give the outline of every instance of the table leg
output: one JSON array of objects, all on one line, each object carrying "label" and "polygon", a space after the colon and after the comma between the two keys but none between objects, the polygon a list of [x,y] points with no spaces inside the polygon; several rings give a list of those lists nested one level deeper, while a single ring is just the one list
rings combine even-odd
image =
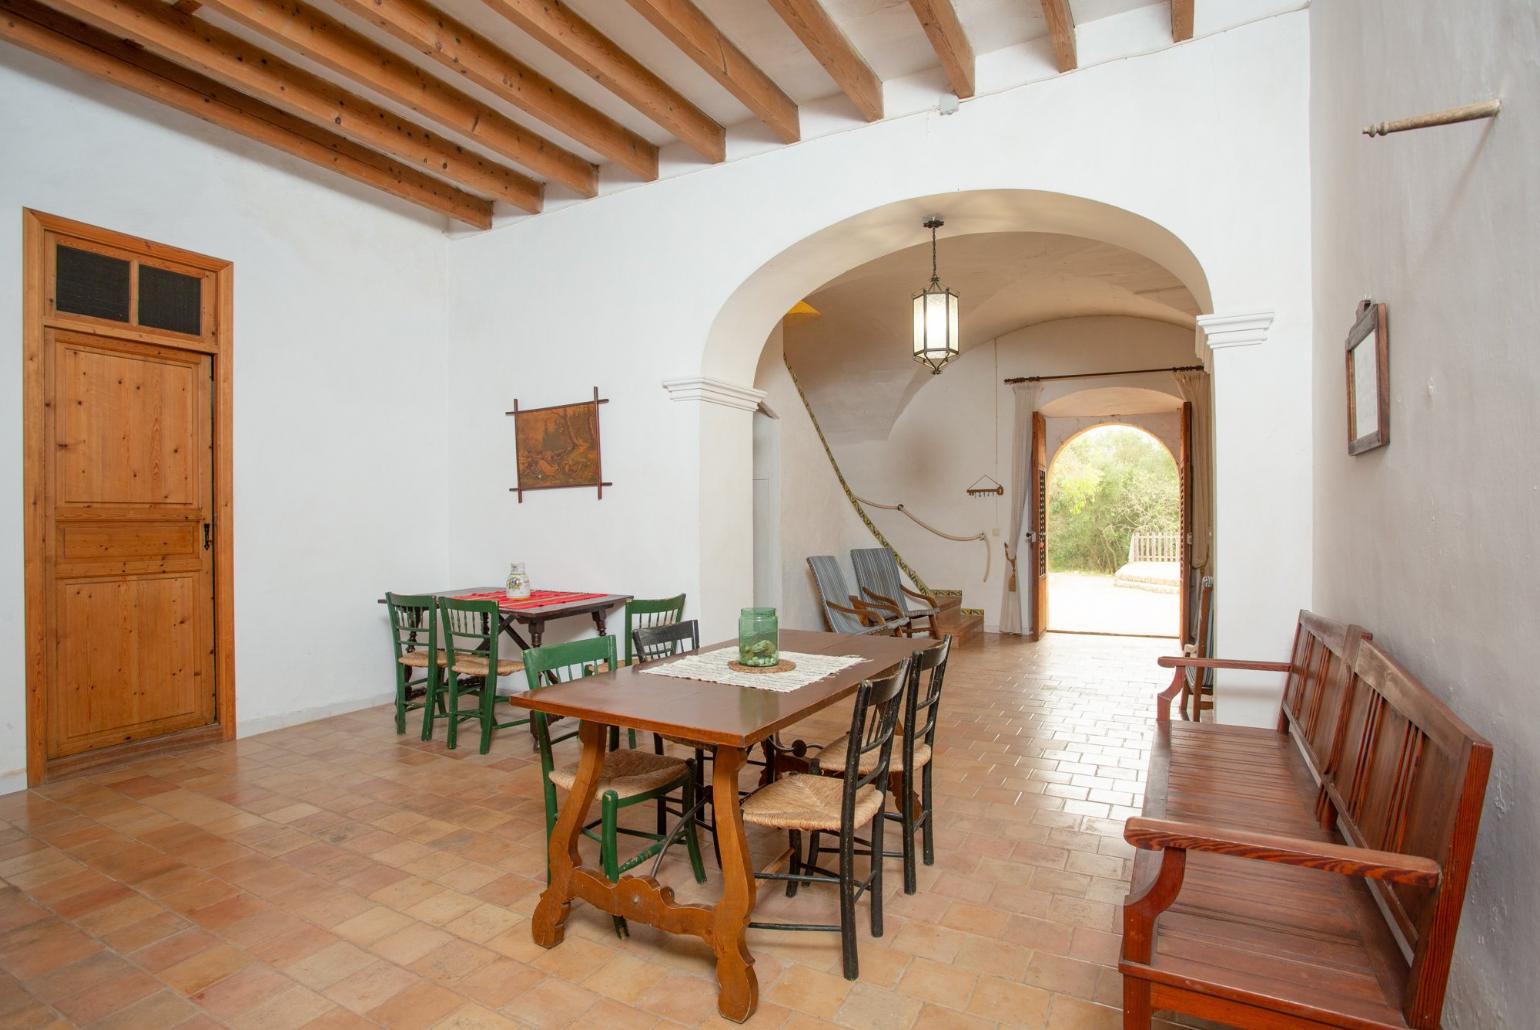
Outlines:
[{"label": "table leg", "polygon": [[714,813],[722,858],[723,894],[716,906],[676,904],[673,890],[646,876],[624,875],[613,885],[601,874],[583,865],[578,849],[582,825],[593,799],[604,759],[607,726],[585,720],[579,729],[583,748],[576,775],[549,841],[550,880],[532,916],[532,937],[539,946],[552,949],[563,941],[565,922],[574,899],[581,899],[606,912],[670,932],[700,937],[711,946],[716,956],[719,989],[718,1010],[724,1017],[742,1023],[757,1009],[758,983],[745,937],[756,897],[754,873],[743,827],[738,794],[738,775],[746,760],[746,750],[719,746],[713,768]]},{"label": "table leg", "polygon": [[603,764],[606,726],[585,720],[580,724],[579,733],[582,749],[574,781],[548,842],[549,883],[532,917],[533,940],[542,947],[551,948],[561,943],[564,937],[564,924],[575,896],[575,876],[583,869],[578,847],[584,819],[592,803]]},{"label": "table leg", "polygon": [[607,612],[601,609],[591,613],[598,635],[602,637],[607,635],[606,622]]},{"label": "table leg", "polygon": [[747,1020],[757,1008],[758,986],[753,959],[746,944],[746,932],[756,899],[754,872],[742,821],[739,794],[739,773],[747,760],[746,750],[718,746],[713,764],[713,814],[720,851],[723,894],[713,910],[713,921],[709,940],[716,955],[719,989],[718,1010],[723,1017],[739,1022]]}]

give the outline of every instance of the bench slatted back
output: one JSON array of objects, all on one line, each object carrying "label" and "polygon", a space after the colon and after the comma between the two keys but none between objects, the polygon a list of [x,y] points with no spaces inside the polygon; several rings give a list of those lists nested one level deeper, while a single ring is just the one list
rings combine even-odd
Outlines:
[{"label": "bench slatted back", "polygon": [[1368,881],[1406,945],[1412,968],[1404,1013],[1410,1026],[1437,1026],[1491,761],[1491,746],[1370,639],[1358,643],[1342,707],[1336,754],[1329,762],[1323,789],[1344,840],[1353,845],[1422,856],[1439,862],[1443,871],[1438,887],[1427,888]]},{"label": "bench slatted back", "polygon": [[1330,775],[1341,727],[1340,716],[1350,684],[1352,664],[1359,642],[1368,635],[1359,627],[1334,621],[1307,611],[1301,610],[1284,691],[1279,731],[1290,733],[1306,758],[1318,782]]}]

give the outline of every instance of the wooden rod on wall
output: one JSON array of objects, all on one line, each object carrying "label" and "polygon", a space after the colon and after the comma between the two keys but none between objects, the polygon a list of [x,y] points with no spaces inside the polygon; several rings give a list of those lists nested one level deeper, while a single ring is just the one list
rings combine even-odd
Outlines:
[{"label": "wooden rod on wall", "polygon": [[1501,111],[1501,100],[1495,99],[1457,107],[1434,113],[1370,125],[1363,129],[1363,134],[1370,137],[1381,136],[1404,131],[1494,117]]},{"label": "wooden rod on wall", "polygon": [[1203,371],[1203,365],[1188,365],[1165,367],[1095,372],[1038,376],[1027,376],[1007,378],[1002,381],[1006,384],[1017,384],[1025,382],[1041,382],[1074,379],[1152,373],[1188,371]]}]

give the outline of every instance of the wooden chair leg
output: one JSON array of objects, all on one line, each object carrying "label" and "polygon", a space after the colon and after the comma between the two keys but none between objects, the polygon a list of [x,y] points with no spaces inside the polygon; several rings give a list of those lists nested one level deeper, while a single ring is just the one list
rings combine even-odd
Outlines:
[{"label": "wooden chair leg", "polygon": [[853,827],[842,827],[840,831],[839,867],[840,927],[843,975],[846,980],[853,981],[859,977],[855,915],[854,850]]},{"label": "wooden chair leg", "polygon": [[[790,874],[794,876],[802,874],[802,834],[800,830],[792,829],[787,832],[790,851],[789,868]],[[797,880],[787,880],[785,890],[786,897],[794,897],[800,885]]]},{"label": "wooden chair leg", "polygon": [[884,848],[886,814],[883,806],[874,816],[870,833],[871,847],[871,886],[868,892],[870,908],[870,922],[872,937],[881,937],[883,933],[883,888]]},{"label": "wooden chair leg", "polygon": [[1123,1030],[1150,1030],[1152,1017],[1150,983],[1124,975],[1123,980]]},{"label": "wooden chair leg", "polygon": [[457,746],[458,728],[460,720],[459,705],[459,676],[451,670],[447,675],[449,684],[448,695],[448,725],[446,733],[446,745],[449,750],[455,750]]},{"label": "wooden chair leg", "polygon": [[[613,791],[606,791],[601,799],[601,862],[605,876],[612,883],[618,882],[619,877],[618,838],[618,814],[619,802],[618,795]],[[628,928],[623,917],[613,915],[612,920],[617,937],[628,937]]]},{"label": "wooden chair leg", "polygon": [[395,718],[397,735],[404,735],[405,729],[407,699],[409,694],[409,686],[410,674],[406,667],[398,663],[396,677]]},{"label": "wooden chair leg", "polygon": [[926,764],[921,771],[922,795],[922,808],[924,815],[922,832],[923,838],[923,863],[929,866],[934,864],[934,829],[935,819],[932,788],[932,765]]},{"label": "wooden chair leg", "polygon": [[479,753],[483,755],[489,753],[496,720],[495,704],[496,700],[496,677],[490,674],[483,682],[479,703],[479,716],[481,727]]}]

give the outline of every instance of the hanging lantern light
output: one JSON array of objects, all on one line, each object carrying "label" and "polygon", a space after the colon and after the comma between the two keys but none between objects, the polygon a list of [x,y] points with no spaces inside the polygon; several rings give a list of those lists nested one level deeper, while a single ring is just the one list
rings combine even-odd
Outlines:
[{"label": "hanging lantern light", "polygon": [[959,313],[957,294],[942,285],[939,279],[936,257],[936,230],[944,224],[941,218],[933,216],[922,224],[932,232],[932,274],[929,285],[913,297],[913,354],[915,359],[929,367],[933,374],[939,374],[946,363],[958,355],[958,335]]}]

